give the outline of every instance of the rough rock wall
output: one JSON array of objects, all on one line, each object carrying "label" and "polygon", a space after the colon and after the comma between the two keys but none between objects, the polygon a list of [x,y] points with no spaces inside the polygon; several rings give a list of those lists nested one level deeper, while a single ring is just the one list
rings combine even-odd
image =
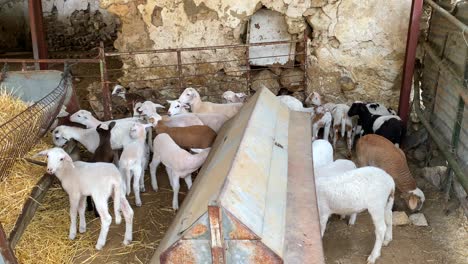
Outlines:
[{"label": "rough rock wall", "polygon": [[[313,31],[309,44],[308,73],[310,81],[307,93],[317,91],[325,95],[325,100],[336,101],[350,101],[356,99],[381,101],[395,106],[397,104],[406,40],[409,13],[411,1],[347,0],[253,0],[249,1],[221,0],[142,0],[138,1],[116,0],[101,0],[101,7],[117,15],[122,20],[122,31],[114,45],[120,51],[204,46],[243,43],[248,18],[262,7],[284,14],[289,33],[300,34],[310,25]],[[120,81],[125,85],[137,88],[148,87],[158,87],[163,90],[163,86],[150,82],[132,82],[136,80],[173,74],[175,69],[134,69],[136,68],[177,61],[174,54],[172,55],[142,55],[124,58],[125,75]],[[243,58],[245,53],[219,50],[215,52],[199,52],[183,56],[183,62],[193,62],[236,59]],[[200,65],[197,70],[203,72],[203,67],[216,68],[225,72],[244,67],[240,62],[214,65]],[[165,95],[172,96],[176,94],[169,93]]]},{"label": "rough rock wall", "polygon": [[49,51],[80,50],[78,51],[87,50],[97,47],[100,41],[104,41],[106,46],[111,46],[117,37],[117,32],[120,26],[117,17],[100,8],[98,0],[42,0],[42,5],[44,16],[44,20],[47,33],[47,38]]},{"label": "rough rock wall", "polygon": [[4,1],[0,1],[0,50],[8,50],[27,47],[30,40],[29,33],[27,18],[27,11],[25,7],[26,2],[22,0],[8,0]]}]

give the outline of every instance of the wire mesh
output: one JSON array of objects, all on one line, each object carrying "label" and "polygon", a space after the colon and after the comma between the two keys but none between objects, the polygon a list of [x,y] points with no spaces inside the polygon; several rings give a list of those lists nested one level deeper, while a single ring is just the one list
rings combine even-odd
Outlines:
[{"label": "wire mesh", "polygon": [[70,74],[67,67],[61,79],[55,88],[49,93],[20,113],[13,117],[5,123],[0,125],[0,180],[3,180],[8,174],[10,169],[18,158],[22,158],[39,140],[39,139],[46,134],[50,126],[59,112],[64,102],[68,91],[72,91],[70,87],[71,83]]}]

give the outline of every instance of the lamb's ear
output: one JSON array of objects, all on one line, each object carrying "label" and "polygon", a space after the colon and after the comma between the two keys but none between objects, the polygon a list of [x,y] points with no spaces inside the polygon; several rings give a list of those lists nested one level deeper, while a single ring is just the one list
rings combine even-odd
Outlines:
[{"label": "lamb's ear", "polygon": [[190,105],[184,103],[183,102],[182,107],[186,109],[190,109]]},{"label": "lamb's ear", "polygon": [[114,121],[112,121],[108,126],[108,130],[110,130],[115,126],[116,122]]},{"label": "lamb's ear", "polygon": [[34,155],[33,158],[35,158],[41,156],[47,156],[47,155],[49,151],[49,149],[45,150],[44,150]]},{"label": "lamb's ear", "polygon": [[413,211],[414,210],[417,208],[418,204],[418,197],[414,195],[410,195],[409,197],[408,204],[409,209]]},{"label": "lamb's ear", "polygon": [[173,104],[171,103],[177,100],[165,100],[170,104]]},{"label": "lamb's ear", "polygon": [[236,95],[237,97],[242,99],[243,98],[247,97],[248,96],[244,93],[236,93]]}]

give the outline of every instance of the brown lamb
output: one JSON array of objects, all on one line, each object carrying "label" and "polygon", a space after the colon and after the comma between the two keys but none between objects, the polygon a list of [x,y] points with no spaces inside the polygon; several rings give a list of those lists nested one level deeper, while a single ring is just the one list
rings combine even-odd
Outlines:
[{"label": "brown lamb", "polygon": [[156,135],[166,133],[182,148],[196,148],[203,149],[211,147],[216,138],[217,134],[214,130],[207,126],[203,125],[199,125],[183,127],[167,127],[162,120],[157,123],[155,129]]},{"label": "brown lamb", "polygon": [[401,192],[402,196],[411,210],[420,210],[425,199],[423,192],[417,187],[416,182],[409,169],[405,155],[403,151],[397,147],[390,141],[384,137],[374,134],[369,134],[359,139],[356,146],[357,163],[359,167],[368,166],[374,166],[382,169],[392,176],[395,182],[397,190]]}]

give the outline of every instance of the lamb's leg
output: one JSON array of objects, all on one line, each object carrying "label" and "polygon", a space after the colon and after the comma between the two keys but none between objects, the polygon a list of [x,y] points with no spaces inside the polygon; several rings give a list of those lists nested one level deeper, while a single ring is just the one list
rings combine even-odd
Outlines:
[{"label": "lamb's leg", "polygon": [[130,244],[132,240],[133,219],[134,213],[128,201],[125,197],[126,196],[121,196],[121,209],[125,219],[126,228],[125,229],[125,234],[123,244],[126,245]]},{"label": "lamb's leg", "polygon": [[386,230],[384,238],[383,245],[386,246],[392,241],[392,210],[394,199],[393,197],[390,197],[387,203],[385,210],[385,218]]},{"label": "lamb's leg", "polygon": [[336,145],[339,134],[339,127],[338,125],[334,125],[333,128],[332,134],[333,138],[333,149],[336,149]]},{"label": "lamb's leg", "polygon": [[184,179],[188,189],[190,190],[190,189],[192,185],[192,181],[191,174],[188,174],[188,175],[184,177]]},{"label": "lamb's leg", "polygon": [[142,168],[139,166],[134,166],[136,167],[132,170],[133,172],[134,179],[133,182],[133,189],[135,196],[135,203],[137,207],[141,207],[142,204],[140,196],[140,179],[142,171]]},{"label": "lamb's leg", "polygon": [[80,196],[78,195],[71,195],[69,196],[70,206],[70,221],[71,219],[69,234],[69,239],[74,240],[76,236],[77,231],[76,222],[77,215],[79,203],[80,201]]},{"label": "lamb's leg", "polygon": [[358,213],[353,213],[352,215],[351,213],[348,223],[348,225],[354,225],[356,220],[357,214]]},{"label": "lamb's leg", "polygon": [[86,205],[86,200],[87,196],[83,196],[81,197],[80,197],[78,210],[79,216],[79,231],[80,233],[84,233],[86,230],[86,221],[85,217]]},{"label": "lamb's leg", "polygon": [[119,154],[118,150],[113,150],[113,162],[118,168],[119,166]]},{"label": "lamb's leg", "polygon": [[312,126],[312,140],[313,142],[316,138],[317,140],[318,134],[318,128],[316,123],[313,123]]},{"label": "lamb's leg", "polygon": [[180,187],[179,176],[174,173],[174,171],[166,167],[173,192],[173,197],[172,206],[174,210],[178,210],[179,206],[178,203],[178,195]]},{"label": "lamb's leg", "polygon": [[100,215],[101,223],[101,228],[98,240],[96,246],[95,246],[97,250],[101,250],[104,245],[105,245],[107,236],[111,222],[112,222],[112,218],[108,210],[108,208],[107,201],[101,197],[94,197],[93,195],[93,199],[95,203],[95,205]]},{"label": "lamb's leg", "polygon": [[125,168],[125,172],[126,186],[126,194],[127,196],[130,195],[131,191],[131,183],[132,173],[130,169],[130,168],[126,167],[128,168]]},{"label": "lamb's leg", "polygon": [[320,215],[319,219],[320,223],[321,234],[322,238],[324,234],[325,233],[326,227],[328,220],[328,219],[330,215],[329,213],[321,212],[320,211]]},{"label": "lamb's leg", "polygon": [[367,260],[368,262],[373,264],[380,255],[381,253],[381,249],[386,230],[386,228],[385,215],[384,208],[368,208],[369,212],[372,218],[375,228],[375,232],[376,238],[374,246],[372,251],[370,255]]},{"label": "lamb's leg", "polygon": [[329,140],[330,128],[331,124],[330,123],[326,123],[328,124],[325,124],[324,129],[324,139],[328,141]]},{"label": "lamb's leg", "polygon": [[150,168],[151,184],[154,191],[156,191],[158,190],[157,177],[156,172],[159,165],[161,161],[160,160],[159,154],[158,154],[155,152],[154,152],[152,161],[150,164]]},{"label": "lamb's leg", "polygon": [[146,192],[144,181],[145,170],[146,166],[145,165],[145,161],[144,163],[143,161],[142,166],[141,174],[139,182],[140,186],[140,192]]}]

